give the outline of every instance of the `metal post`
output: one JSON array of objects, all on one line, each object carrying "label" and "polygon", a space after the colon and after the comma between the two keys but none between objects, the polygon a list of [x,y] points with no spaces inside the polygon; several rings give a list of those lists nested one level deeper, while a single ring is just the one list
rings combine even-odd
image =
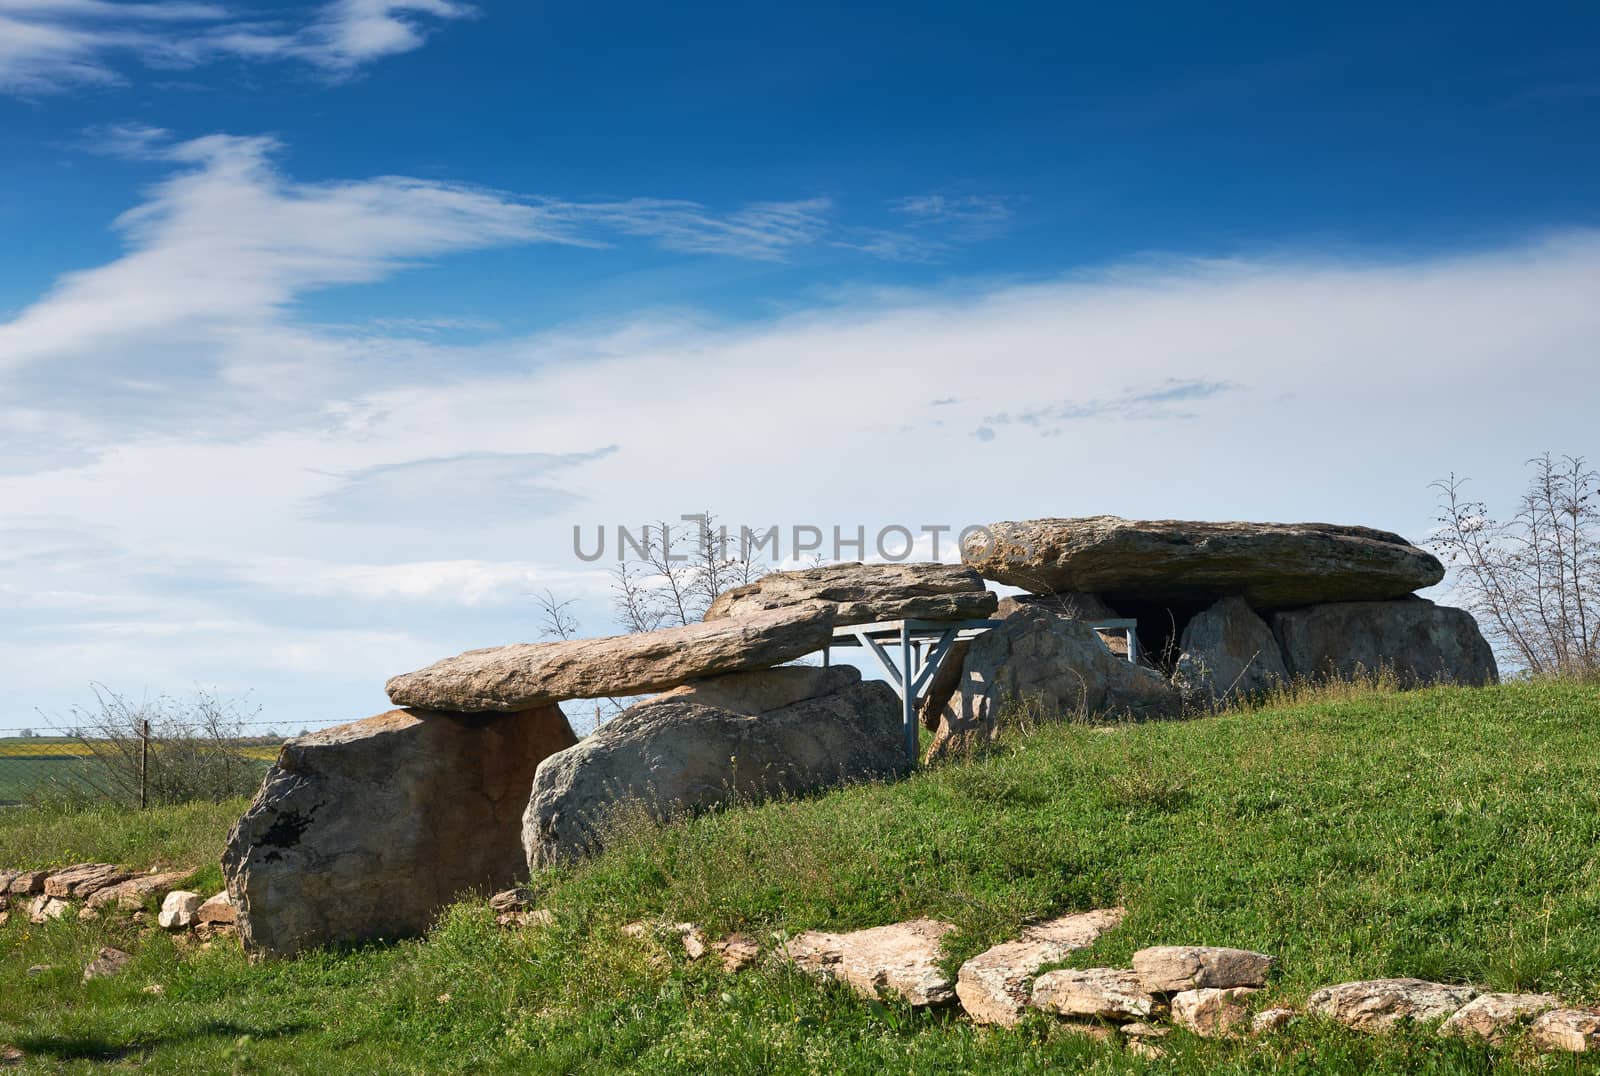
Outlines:
[{"label": "metal post", "polygon": [[900,632],[901,667],[903,671],[901,689],[905,744],[908,760],[914,767],[919,757],[919,729],[915,711],[915,673],[910,629],[908,624],[902,620]]},{"label": "metal post", "polygon": [[141,723],[141,747],[139,771],[140,789],[140,810],[147,808],[147,784],[149,741],[149,721],[146,717]]}]

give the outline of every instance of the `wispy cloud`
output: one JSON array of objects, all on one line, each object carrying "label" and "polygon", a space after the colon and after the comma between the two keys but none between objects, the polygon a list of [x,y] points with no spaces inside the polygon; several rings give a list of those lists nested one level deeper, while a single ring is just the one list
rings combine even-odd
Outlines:
[{"label": "wispy cloud", "polygon": [[0,92],[36,96],[63,92],[82,85],[121,83],[127,77],[119,65],[130,61],[148,68],[171,70],[196,67],[229,57],[307,64],[333,77],[347,76],[371,61],[421,47],[433,22],[470,16],[474,9],[455,0],[334,0],[297,11],[298,18],[264,19],[251,10],[213,3],[114,3],[109,0],[0,0]]},{"label": "wispy cloud", "polygon": [[971,195],[957,196],[938,194],[923,194],[893,200],[890,204],[891,211],[907,219],[921,223],[956,224],[971,227],[995,227],[1008,220],[1012,212],[1012,199],[994,195]]},{"label": "wispy cloud", "polygon": [[1208,400],[1238,390],[1241,386],[1229,381],[1198,378],[1169,378],[1159,384],[1146,389],[1125,391],[1112,397],[1062,401],[984,416],[974,434],[980,441],[994,440],[995,427],[1014,426],[1028,427],[1045,436],[1059,436],[1064,423],[1095,419],[1130,421],[1191,420],[1198,417],[1198,412],[1181,404]]},{"label": "wispy cloud", "polygon": [[591,222],[611,227],[624,234],[655,239],[666,249],[689,253],[717,254],[766,260],[781,259],[788,251],[814,243],[829,229],[830,199],[814,198],[796,201],[755,203],[719,218],[703,206],[691,201],[637,198],[613,203],[579,203],[548,201],[544,203],[576,223]]}]

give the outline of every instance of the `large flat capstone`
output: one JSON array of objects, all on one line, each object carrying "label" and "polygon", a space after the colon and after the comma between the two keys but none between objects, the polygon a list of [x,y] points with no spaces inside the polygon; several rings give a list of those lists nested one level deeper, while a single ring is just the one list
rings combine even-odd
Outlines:
[{"label": "large flat capstone", "polygon": [[792,571],[772,572],[753,582],[730,589],[717,597],[704,616],[705,621],[742,617],[819,602],[832,606],[835,626],[903,619],[956,620],[990,617],[999,601],[973,568],[937,563],[867,563],[850,562]]},{"label": "large flat capstone", "polygon": [[389,680],[386,692],[397,705],[467,713],[520,711],[568,699],[630,696],[665,690],[697,678],[772,667],[822,649],[832,637],[832,609],[824,603],[810,603],[738,618],[728,618],[655,631],[593,639],[502,646],[469,651]]},{"label": "large flat capstone", "polygon": [[1395,534],[1363,527],[1313,523],[1298,524],[1182,521],[1134,521],[1111,516],[999,523],[969,536],[963,547],[963,560],[987,578],[1035,592],[1083,591],[1101,595],[1114,605],[1120,600],[1205,606],[1223,597],[1240,596],[1259,611],[1338,601],[1392,599],[1440,582],[1445,572],[1437,558]]}]

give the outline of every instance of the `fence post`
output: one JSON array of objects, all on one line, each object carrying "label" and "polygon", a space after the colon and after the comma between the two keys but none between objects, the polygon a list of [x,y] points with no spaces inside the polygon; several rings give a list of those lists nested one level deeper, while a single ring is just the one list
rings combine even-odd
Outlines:
[{"label": "fence post", "polygon": [[141,721],[141,749],[139,771],[140,788],[139,789],[141,811],[147,807],[147,782],[149,743],[149,722],[147,718]]}]

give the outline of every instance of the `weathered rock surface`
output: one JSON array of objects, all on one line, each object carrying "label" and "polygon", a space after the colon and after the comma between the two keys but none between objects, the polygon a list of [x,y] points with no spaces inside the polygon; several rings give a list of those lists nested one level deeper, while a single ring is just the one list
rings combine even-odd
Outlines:
[{"label": "weathered rock surface", "polygon": [[1359,1031],[1378,1032],[1388,1030],[1401,1021],[1424,1022],[1448,1017],[1477,995],[1478,991],[1470,987],[1442,984],[1410,978],[1397,978],[1346,983],[1318,990],[1307,999],[1307,1011],[1325,1016]]},{"label": "weathered rock surface", "polygon": [[233,925],[238,922],[238,909],[227,890],[216,894],[202,902],[198,908],[195,917],[198,924]]},{"label": "weathered rock surface", "polygon": [[112,947],[102,947],[95,958],[85,967],[82,979],[86,982],[94,979],[107,978],[118,975],[132,959],[131,954]]},{"label": "weathered rock surface", "polygon": [[1224,598],[1191,619],[1183,630],[1173,679],[1188,697],[1207,704],[1217,704],[1232,698],[1254,697],[1289,679],[1278,641],[1270,627],[1239,597]]},{"label": "weathered rock surface", "polygon": [[185,870],[139,875],[122,882],[97,890],[88,898],[87,908],[96,909],[113,906],[126,910],[140,908],[147,899],[161,896],[193,875],[193,870]]},{"label": "weathered rock surface", "polygon": [[993,614],[998,600],[973,568],[937,563],[866,563],[852,562],[768,574],[751,583],[733,588],[718,595],[704,615],[704,621],[744,617],[818,603],[831,607],[835,626],[903,619],[952,620],[983,618]]},{"label": "weathered rock surface", "polygon": [[195,925],[198,911],[202,903],[202,897],[197,892],[182,890],[175,890],[168,893],[164,899],[158,917],[158,925],[164,930],[178,930],[187,929]]},{"label": "weathered rock surface", "polygon": [[1245,999],[1257,992],[1254,987],[1204,988],[1182,990],[1171,997],[1171,1016],[1174,1023],[1202,1037],[1215,1038],[1244,1034],[1251,1029],[1252,1021]]},{"label": "weathered rock surface", "polygon": [[[778,669],[746,676],[731,684],[708,682],[632,706],[576,746],[540,764],[521,830],[530,871],[568,861],[601,848],[609,817],[621,806],[661,819],[739,800],[809,792],[845,782],[902,773],[908,767],[903,748],[899,702],[891,688],[881,681],[862,682],[854,667]],[[786,701],[801,691],[818,692],[770,710],[758,707]],[[722,706],[702,705],[700,698],[717,700]]]},{"label": "weathered rock surface", "polygon": [[288,742],[251,806],[230,835],[222,861],[229,891],[238,912],[241,938],[251,951],[287,956],[312,946],[421,933],[441,907],[466,889],[494,893],[525,875],[519,823],[539,762],[577,742],[560,708],[550,706],[494,718],[400,709]]},{"label": "weathered rock surface", "polygon": [[1600,1050],[1600,1010],[1564,1008],[1544,1013],[1535,1020],[1531,1031],[1533,1042],[1538,1049],[1550,1051],[1581,1052]]},{"label": "weathered rock surface", "polygon": [[1130,969],[1092,968],[1056,970],[1041,975],[1034,982],[1031,998],[1034,1007],[1061,1015],[1123,1021],[1148,1018],[1157,1010],[1158,1002],[1143,986],[1138,974]]},{"label": "weathered rock surface", "polygon": [[1157,946],[1143,949],[1134,954],[1131,961],[1146,990],[1157,993],[1214,988],[1262,987],[1275,959],[1267,954],[1234,948],[1199,946]]},{"label": "weathered rock surface", "polygon": [[1294,1009],[1283,1007],[1274,1007],[1262,1011],[1256,1014],[1251,1021],[1251,1034],[1256,1035],[1274,1033],[1287,1027],[1298,1015]]},{"label": "weathered rock surface", "polygon": [[693,679],[772,667],[822,649],[832,637],[832,609],[824,604],[812,603],[736,618],[728,618],[649,632],[602,638],[504,646],[469,651],[419,670],[391,678],[386,687],[396,705],[465,713],[521,711],[569,699],[630,696],[669,689]]},{"label": "weathered rock surface", "polygon": [[1550,994],[1488,993],[1475,998],[1449,1017],[1439,1029],[1439,1034],[1483,1041],[1498,1046],[1517,1025],[1561,1006],[1560,999]]},{"label": "weathered rock surface", "polygon": [[133,877],[133,873],[112,864],[88,863],[71,866],[51,873],[44,882],[44,895],[60,898],[86,899],[98,890],[123,882]]},{"label": "weathered rock surface", "polygon": [[999,601],[996,615],[1004,617],[1021,610],[1037,608],[1071,619],[1092,622],[1121,619],[1121,615],[1098,595],[1089,593],[1068,591],[1047,593],[1025,593],[1003,597]]},{"label": "weathered rock surface", "polygon": [[29,896],[43,893],[45,883],[51,872],[42,870],[36,871],[25,871],[14,872],[6,891],[12,895]]},{"label": "weathered rock surface", "polygon": [[1020,1021],[1028,1005],[1030,984],[1042,966],[1062,960],[1068,953],[1091,946],[1105,932],[1121,924],[1126,909],[1116,908],[1077,913],[1026,927],[1017,940],[1001,943],[966,961],[959,970],[955,989],[964,1009],[977,1023],[1011,1026]]},{"label": "weathered rock surface", "polygon": [[1392,668],[1404,686],[1436,682],[1478,686],[1498,681],[1496,659],[1470,613],[1419,598],[1385,602],[1343,602],[1278,613],[1271,620],[1289,672],[1307,678],[1348,678],[1360,672],[1375,673],[1381,668]]},{"label": "weathered rock surface", "polygon": [[971,642],[957,688],[942,711],[930,759],[980,746],[994,736],[1000,706],[1012,701],[1034,705],[1049,716],[1125,715],[1141,718],[1174,714],[1182,707],[1178,690],[1158,673],[1113,655],[1087,624],[1033,609],[1019,612]]},{"label": "weathered rock surface", "polygon": [[39,895],[31,902],[28,910],[30,922],[37,925],[42,924],[50,920],[63,918],[69,909],[70,905],[65,899],[46,895]]},{"label": "weathered rock surface", "polygon": [[743,933],[734,933],[712,943],[712,949],[718,953],[721,958],[722,967],[725,974],[735,974],[754,964],[760,957],[760,944],[754,937]]},{"label": "weathered rock surface", "polygon": [[841,934],[809,930],[785,942],[781,954],[804,971],[819,977],[845,982],[864,997],[875,999],[887,992],[917,1007],[945,1004],[954,997],[953,986],[938,965],[943,937],[955,929],[951,924],[929,919],[920,919]]},{"label": "weathered rock surface", "polygon": [[1078,591],[1099,594],[1114,605],[1121,598],[1180,604],[1209,604],[1224,596],[1242,596],[1254,609],[1275,609],[1335,601],[1393,599],[1441,581],[1445,570],[1436,558],[1397,535],[1369,528],[1315,523],[1294,524],[1172,521],[1131,521],[1112,516],[999,523],[991,527],[992,541],[982,534],[971,535],[963,548],[963,560],[985,577],[1035,592]]}]

